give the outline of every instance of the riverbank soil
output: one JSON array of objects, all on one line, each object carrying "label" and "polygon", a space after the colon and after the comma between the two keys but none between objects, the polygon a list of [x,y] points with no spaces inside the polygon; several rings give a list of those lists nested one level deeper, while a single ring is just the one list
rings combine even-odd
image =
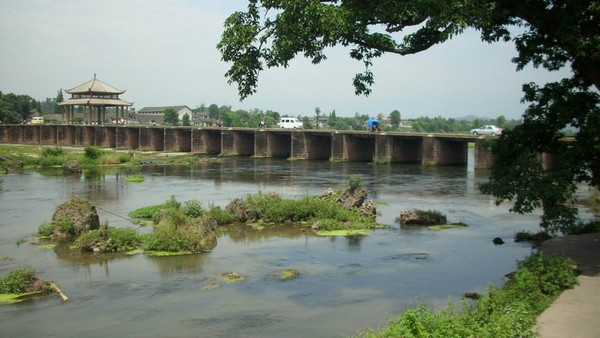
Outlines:
[{"label": "riverbank soil", "polygon": [[566,337],[600,337],[600,279],[600,233],[593,234],[574,235],[557,238],[542,243],[540,250],[545,254],[563,256],[571,258],[582,272],[578,278],[579,284],[572,289],[564,291],[555,302],[538,317],[537,328],[542,338]]}]

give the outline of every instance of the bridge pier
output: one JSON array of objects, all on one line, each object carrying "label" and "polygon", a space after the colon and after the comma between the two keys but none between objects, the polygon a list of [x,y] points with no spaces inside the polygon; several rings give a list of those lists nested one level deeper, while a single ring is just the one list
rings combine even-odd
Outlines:
[{"label": "bridge pier", "polygon": [[325,160],[329,160],[332,156],[331,149],[332,151],[332,137],[330,133],[314,133],[305,131],[303,132],[293,132],[291,138],[291,153],[290,155],[292,159],[304,159]]},{"label": "bridge pier", "polygon": [[425,166],[441,166],[462,165],[466,165],[468,157],[468,143],[463,140],[456,140],[449,138],[438,138],[431,136],[424,136],[422,142],[422,156],[421,163]]},{"label": "bridge pier", "polygon": [[270,157],[289,158],[291,155],[291,148],[292,136],[287,133],[269,132],[265,132],[265,130],[260,130],[255,133],[254,140],[254,157]]},{"label": "bridge pier", "polygon": [[221,153],[221,131],[219,130],[193,129],[191,137],[191,152],[201,154],[209,154],[216,155]]},{"label": "bridge pier", "polygon": [[191,129],[178,129],[166,128],[164,136],[164,150],[172,152],[191,152]]},{"label": "bridge pier", "polygon": [[491,150],[491,145],[490,140],[484,139],[475,139],[474,160],[474,169],[483,169],[492,168],[494,164],[494,158],[493,154]]},{"label": "bridge pier", "polygon": [[249,131],[248,132],[231,130],[222,130],[221,135],[221,156],[254,156],[254,133]]},{"label": "bridge pier", "polygon": [[331,149],[331,161],[359,161],[368,162],[372,161],[375,155],[375,134],[348,134],[335,132],[337,133],[332,134]]}]

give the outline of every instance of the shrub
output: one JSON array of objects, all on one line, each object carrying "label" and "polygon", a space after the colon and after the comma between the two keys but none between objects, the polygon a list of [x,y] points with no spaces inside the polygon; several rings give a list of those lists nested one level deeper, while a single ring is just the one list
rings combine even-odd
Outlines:
[{"label": "shrub", "polygon": [[130,218],[145,219],[152,219],[154,214],[158,212],[162,209],[164,208],[164,204],[159,204],[161,205],[155,205],[139,208],[129,213]]},{"label": "shrub", "polygon": [[22,293],[26,292],[26,288],[35,281],[35,270],[30,267],[24,267],[13,270],[6,275],[0,278],[0,294],[11,294]]},{"label": "shrub", "polygon": [[402,314],[389,327],[374,333],[362,334],[365,336],[392,337],[535,337],[534,325],[537,317],[562,291],[573,286],[576,282],[576,277],[572,267],[572,261],[563,258],[546,256],[539,253],[526,258],[518,264],[518,270],[510,283],[506,283],[501,289],[490,288],[487,295],[482,297],[472,306],[465,304],[461,310],[451,304],[437,313],[422,304],[417,309],[409,310]]},{"label": "shrub", "polygon": [[348,186],[351,189],[356,189],[362,186],[362,176],[360,175],[356,175],[354,176],[353,176],[349,179]]},{"label": "shrub", "polygon": [[70,237],[75,236],[77,231],[73,222],[70,217],[63,217],[65,218],[56,219],[48,223],[45,222],[39,226],[38,231],[38,235],[48,237],[53,236],[66,237]]},{"label": "shrub", "polygon": [[55,157],[64,155],[65,153],[64,149],[60,147],[47,147],[49,148],[44,148],[42,151],[42,157],[44,157],[55,156]]},{"label": "shrub", "polygon": [[185,201],[183,207],[183,211],[186,216],[194,218],[197,217],[201,216],[204,212],[200,202],[197,200],[188,200],[190,201]]},{"label": "shrub", "polygon": [[94,160],[98,159],[102,156],[103,152],[100,148],[92,146],[89,146],[84,149],[84,158],[92,160]]},{"label": "shrub", "polygon": [[108,227],[106,226],[99,229],[88,231],[81,234],[75,242],[74,246],[84,252],[91,252],[95,250],[103,253],[110,252],[120,252],[129,251],[139,247],[142,242],[140,235],[134,229],[128,228],[122,228]]},{"label": "shrub", "polygon": [[584,224],[580,224],[574,228],[569,231],[568,234],[573,235],[585,234],[592,233],[596,233],[600,232],[600,221],[596,221],[594,222],[589,222]]},{"label": "shrub", "polygon": [[216,206],[216,207],[211,205],[207,211],[206,210],[205,215],[215,220],[216,221],[218,225],[223,225],[230,224],[234,223],[236,220],[236,216],[227,210],[220,208],[222,207]]}]

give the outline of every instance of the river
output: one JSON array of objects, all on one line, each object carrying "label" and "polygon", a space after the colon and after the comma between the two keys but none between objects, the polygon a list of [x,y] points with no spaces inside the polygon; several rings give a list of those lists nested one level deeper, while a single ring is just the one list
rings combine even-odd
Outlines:
[{"label": "river", "polygon": [[[227,158],[203,163],[198,167],[151,167],[87,171],[81,176],[63,176],[60,170],[28,171],[3,176],[4,182],[0,184],[0,256],[8,256],[12,259],[0,261],[0,274],[22,265],[34,266],[40,278],[54,280],[71,299],[66,304],[54,295],[0,308],[0,336],[174,336],[228,337],[237,336],[287,336],[334,337],[384,325],[389,318],[421,302],[438,307],[471,291],[484,292],[489,282],[500,286],[505,274],[515,269],[516,261],[531,253],[530,244],[513,242],[512,237],[519,230],[537,231],[539,214],[517,215],[508,213],[509,204],[496,206],[491,197],[480,194],[477,186],[488,178],[489,171],[473,171],[472,161],[467,168],[438,167],[428,168],[415,165],[374,165],[363,163],[333,163],[322,161],[292,161],[272,159]],[[217,246],[211,253],[174,257],[87,255],[70,255],[67,248],[41,249],[28,242],[17,246],[17,241],[36,232],[38,225],[51,219],[55,207],[73,195],[91,200],[98,208],[101,221],[120,227],[133,226],[122,217],[138,207],[165,202],[172,194],[179,200],[197,199],[207,206],[210,202],[224,207],[231,199],[258,192],[276,192],[285,197],[299,197],[320,193],[328,188],[342,188],[352,175],[361,175],[370,197],[378,203],[378,222],[386,226],[365,237],[319,237],[297,230],[258,230],[234,226],[219,236]],[[437,231],[425,229],[403,229],[394,221],[401,211],[413,208],[440,210],[448,215],[449,222],[466,222],[468,228]],[[216,275],[233,271],[247,277],[244,281],[220,284],[218,288],[203,290],[205,286],[215,284]],[[286,267],[300,271],[299,278],[283,282],[268,276]],[[147,180],[141,184],[125,183],[124,178],[131,174],[144,174]],[[494,237],[502,237],[507,243],[499,246],[491,244]]]}]

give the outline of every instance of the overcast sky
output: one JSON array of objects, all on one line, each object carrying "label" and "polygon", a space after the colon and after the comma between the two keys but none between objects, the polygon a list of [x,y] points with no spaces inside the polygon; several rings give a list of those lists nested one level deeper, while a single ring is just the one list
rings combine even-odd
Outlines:
[{"label": "overcast sky", "polygon": [[355,96],[352,81],[354,74],[363,70],[361,63],[349,58],[348,51],[341,48],[330,49],[327,60],[316,66],[301,58],[293,61],[288,69],[269,69],[261,73],[257,94],[239,103],[235,84],[229,87],[224,74],[228,69],[216,47],[221,35],[225,18],[235,10],[243,10],[247,2],[242,0],[178,0],[164,1],[142,0],[68,0],[0,0],[0,91],[27,94],[37,99],[55,96],[59,88],[68,89],[90,80],[95,72],[99,79],[115,87],[128,90],[121,98],[134,102],[137,110],[147,106],[187,105],[192,109],[201,104],[231,105],[235,109],[269,109],[293,115],[314,115],[315,106],[327,113],[335,109],[338,116],[352,116],[356,112],[376,115],[398,109],[404,118],[423,116],[461,117],[467,115],[494,117],[502,114],[509,118],[519,118],[525,107],[520,103],[522,84],[531,81],[542,83],[558,79],[568,74],[567,70],[553,73],[531,68],[518,72],[510,61],[516,54],[513,43],[482,44],[478,32],[471,31],[419,54],[410,56],[387,55],[375,61],[373,69],[376,83],[369,97]]}]

